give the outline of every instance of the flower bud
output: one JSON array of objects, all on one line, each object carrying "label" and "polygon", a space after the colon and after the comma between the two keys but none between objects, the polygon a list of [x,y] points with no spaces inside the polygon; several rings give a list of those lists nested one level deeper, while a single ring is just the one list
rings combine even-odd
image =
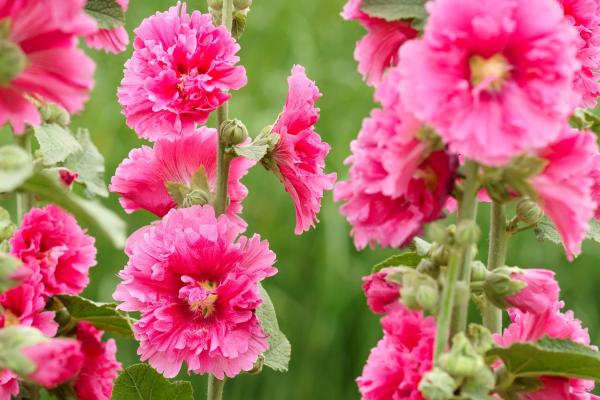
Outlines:
[{"label": "flower bud", "polygon": [[469,324],[467,333],[469,341],[470,341],[474,349],[477,353],[482,355],[493,347],[494,343],[493,337],[490,331],[485,327],[481,325],[472,323],[473,324]]},{"label": "flower bud", "polygon": [[422,259],[419,263],[416,268],[417,271],[421,273],[426,274],[434,278],[438,278],[440,271],[439,265],[428,259]]},{"label": "flower bud", "polygon": [[477,243],[480,237],[481,232],[479,227],[475,221],[469,220],[462,221],[458,226],[457,225],[455,239],[456,243],[460,245],[465,247],[470,246]]},{"label": "flower bud", "polygon": [[241,121],[237,119],[232,119],[234,120],[229,120],[224,123],[221,128],[221,139],[228,145],[235,145],[243,143],[248,137],[248,132],[246,127]]},{"label": "flower bud", "polygon": [[516,209],[516,214],[519,219],[529,225],[535,225],[540,221],[544,214],[540,207],[536,203],[529,199],[523,199],[518,202]]},{"label": "flower bud", "polygon": [[0,242],[7,240],[11,237],[16,228],[15,224],[11,220],[10,216],[7,210],[1,207],[0,208]]},{"label": "flower bud", "polygon": [[66,126],[70,124],[70,115],[66,110],[59,106],[53,103],[46,103],[40,106],[40,112],[45,123],[56,123],[62,126]]},{"label": "flower bud", "polygon": [[447,373],[439,368],[434,368],[423,376],[419,384],[419,390],[428,400],[446,400],[452,398],[457,387],[457,384],[453,378]]},{"label": "flower bud", "polygon": [[485,365],[482,358],[477,353],[463,332],[460,332],[453,337],[451,350],[440,357],[440,367],[451,375],[457,377],[469,377],[475,375],[480,368]]},{"label": "flower bud", "polygon": [[494,389],[496,381],[495,376],[491,369],[485,365],[484,365],[475,372],[475,374],[467,378],[461,385],[461,393],[470,395],[468,398],[485,398],[490,398],[489,393]]},{"label": "flower bud", "polygon": [[248,8],[252,5],[252,0],[235,0],[233,1],[234,7],[238,10],[244,10]]},{"label": "flower bud", "polygon": [[477,260],[476,260],[472,262],[472,266],[471,281],[474,282],[479,282],[484,281],[488,273],[488,271],[486,267],[481,261]]},{"label": "flower bud", "polygon": [[447,265],[449,257],[449,252],[448,248],[444,245],[433,243],[431,250],[431,257],[432,261],[439,265]]},{"label": "flower bud", "polygon": [[5,39],[0,39],[0,86],[6,86],[24,70],[27,64],[27,59],[25,54],[17,44]]},{"label": "flower bud", "polygon": [[421,309],[432,312],[433,313],[437,307],[439,299],[439,289],[436,287],[421,285],[417,291],[416,296],[416,300]]},{"label": "flower bud", "polygon": [[217,10],[222,10],[223,4],[223,0],[207,0],[208,6],[210,9]]},{"label": "flower bud", "polygon": [[401,300],[404,305],[411,309],[415,310],[420,309],[431,312],[436,309],[439,298],[439,290],[437,281],[427,275],[418,272],[414,270],[411,270],[404,273],[401,294]]},{"label": "flower bud", "polygon": [[496,306],[504,309],[510,306],[505,297],[513,295],[519,292],[528,285],[524,282],[511,278],[509,270],[510,269],[502,268],[490,273],[486,276],[484,287],[484,292],[489,301]]}]

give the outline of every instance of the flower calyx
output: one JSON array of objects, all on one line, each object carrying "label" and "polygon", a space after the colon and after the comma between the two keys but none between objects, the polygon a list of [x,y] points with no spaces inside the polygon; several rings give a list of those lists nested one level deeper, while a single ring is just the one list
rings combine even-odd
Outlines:
[{"label": "flower calyx", "polygon": [[178,182],[169,181],[164,184],[170,196],[179,208],[188,208],[197,205],[203,205],[211,203],[214,199],[215,195],[212,192],[209,185],[207,172],[202,165],[199,170],[193,176],[189,184],[185,184]]},{"label": "flower calyx", "polygon": [[485,279],[483,289],[486,296],[491,303],[500,308],[505,309],[509,307],[509,303],[506,301],[506,297],[516,294],[523,290],[527,285],[525,282],[511,278],[512,274],[520,272],[520,269],[511,267],[502,267],[490,272],[489,272]]}]

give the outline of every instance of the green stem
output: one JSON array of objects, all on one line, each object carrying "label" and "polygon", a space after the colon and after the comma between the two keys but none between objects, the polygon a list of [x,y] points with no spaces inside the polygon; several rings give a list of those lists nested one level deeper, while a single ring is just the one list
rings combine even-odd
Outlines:
[{"label": "green stem", "polygon": [[[509,234],[507,230],[507,222],[505,206],[493,201],[490,212],[491,216],[490,231],[489,235],[490,239],[488,255],[488,270],[492,271],[497,268],[502,267],[505,263]],[[502,311],[493,305],[488,301],[486,301],[484,311],[482,316],[484,324],[492,333],[499,333],[502,329]]]},{"label": "green stem", "polygon": [[[16,205],[17,217],[19,224],[22,222],[24,216],[34,205],[34,199],[33,195],[27,192],[18,192],[16,196]],[[32,150],[31,138],[31,134],[28,130],[28,132],[21,136],[17,136],[17,144],[30,154]]]},{"label": "green stem", "polygon": [[208,389],[207,400],[221,400],[223,396],[223,392],[224,388],[225,380],[220,380],[216,378],[212,375],[208,375]]}]

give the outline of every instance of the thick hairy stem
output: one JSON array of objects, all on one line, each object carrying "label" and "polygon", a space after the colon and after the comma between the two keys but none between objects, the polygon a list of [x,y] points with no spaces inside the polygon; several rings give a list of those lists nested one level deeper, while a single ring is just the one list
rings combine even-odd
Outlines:
[{"label": "thick hairy stem", "polygon": [[[25,214],[34,206],[34,200],[33,196],[29,193],[25,192],[19,192],[16,196],[16,202],[17,214],[18,222],[21,223]],[[32,133],[28,132],[21,136],[17,136],[17,141],[19,145],[26,151],[31,154],[31,134]]]},{"label": "thick hairy stem", "polygon": [[207,400],[221,400],[223,396],[223,391],[225,383],[225,378],[224,380],[220,380],[216,378],[212,375],[208,375],[208,391]]},{"label": "thick hairy stem", "polygon": [[[488,264],[487,266],[490,271],[503,266],[505,263],[509,234],[507,231],[507,223],[505,206],[494,202],[491,207],[490,239],[488,255]],[[494,333],[499,333],[502,329],[502,311],[493,305],[488,301],[486,301],[483,316],[484,325]]]},{"label": "thick hairy stem", "polygon": [[[452,331],[459,326],[465,325],[468,308],[469,294],[470,272],[473,255],[473,246],[462,247],[456,246],[450,250],[446,280],[444,287],[440,308],[437,318],[437,327],[434,352],[434,359],[436,363],[445,350]],[[467,160],[465,164],[465,180],[463,197],[459,205],[458,219],[457,224],[469,220],[475,220],[477,201],[476,197],[478,186],[477,175],[478,167],[475,162]],[[461,288],[468,292],[462,294],[459,304],[454,304],[460,280],[462,284]]]}]

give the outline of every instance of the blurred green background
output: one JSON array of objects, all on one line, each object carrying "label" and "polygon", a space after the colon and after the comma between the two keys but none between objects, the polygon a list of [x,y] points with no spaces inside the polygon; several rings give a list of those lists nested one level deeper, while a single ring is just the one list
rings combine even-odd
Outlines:
[{"label": "blurred green background", "polygon": [[[266,369],[258,376],[241,376],[227,383],[224,394],[227,399],[299,400],[314,399],[359,399],[354,380],[359,374],[370,350],[381,336],[378,318],[368,311],[361,290],[361,276],[368,274],[372,265],[391,253],[380,250],[356,252],[348,235],[349,227],[339,213],[330,193],[325,196],[318,227],[301,236],[294,235],[294,211],[291,201],[277,180],[261,168],[255,168],[244,181],[251,191],[243,210],[251,233],[256,232],[267,238],[278,257],[279,274],[265,284],[276,306],[281,327],[292,343],[293,351],[289,373],[281,374]],[[357,23],[343,21],[339,16],[345,0],[320,0],[276,1],[256,0],[249,15],[247,30],[241,40],[241,61],[248,71],[249,84],[235,94],[231,104],[231,115],[243,120],[253,136],[274,120],[284,104],[287,88],[286,79],[293,64],[302,64],[324,94],[319,103],[322,115],[317,130],[332,147],[327,168],[343,179],[348,172],[342,162],[349,153],[349,144],[360,128],[361,120],[373,109],[372,90],[363,83],[356,69],[353,53],[355,43],[364,33]],[[560,248],[550,243],[537,243],[532,233],[524,233],[513,239],[508,262],[514,265],[554,268],[562,283],[563,298],[589,328],[594,342],[600,344],[600,291],[596,286],[600,281],[600,247],[586,242],[583,255],[572,264],[568,264]],[[131,45],[126,52],[117,56],[90,51],[97,63],[96,86],[84,112],[74,118],[73,125],[89,128],[97,145],[107,160],[107,181],[131,149],[144,143],[126,126],[116,98],[116,89],[122,77],[122,66],[131,53]],[[100,301],[111,301],[111,295],[118,281],[116,274],[126,264],[126,256],[102,240],[98,240],[98,266],[92,269],[87,296]],[[145,17],[176,4],[173,0],[133,0],[127,16],[127,26],[130,33]],[[128,221],[130,232],[155,219],[149,213],[141,212],[128,216],[122,211],[115,195],[105,202]],[[119,358],[125,366],[136,362],[136,342],[119,340]],[[204,398],[205,377],[193,376],[192,380],[199,399]],[[187,7],[206,10],[205,0],[191,1]],[[486,205],[480,208],[481,221],[487,227]],[[480,254],[484,257],[487,241],[482,239]]]}]

